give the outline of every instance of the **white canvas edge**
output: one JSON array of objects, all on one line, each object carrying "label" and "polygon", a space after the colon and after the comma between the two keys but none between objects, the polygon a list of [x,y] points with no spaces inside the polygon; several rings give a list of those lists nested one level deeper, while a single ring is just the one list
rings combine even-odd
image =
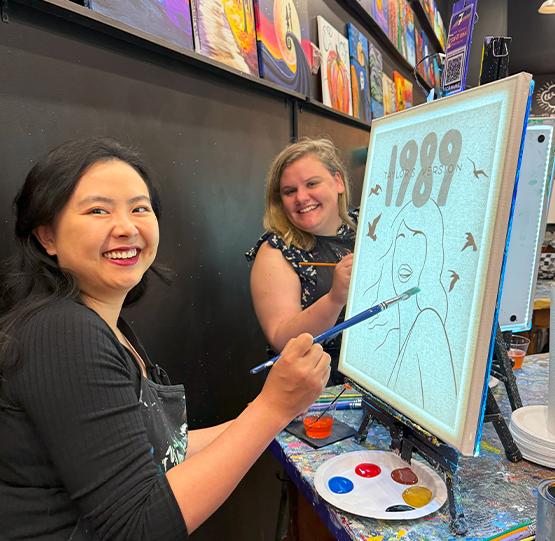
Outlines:
[{"label": "white canvas edge", "polygon": [[[528,98],[515,106],[514,103],[506,109],[511,118],[506,120],[507,126],[505,150],[512,149],[514,152],[502,153],[505,157],[498,198],[498,208],[493,219],[493,239],[488,258],[489,263],[480,310],[480,315],[475,350],[480,357],[479,363],[475,365],[471,378],[467,412],[461,432],[462,437],[458,439],[443,435],[434,434],[463,454],[469,456],[474,454],[476,433],[483,406],[482,399],[485,387],[485,372],[489,358],[493,324],[498,293],[504,253],[507,241],[507,226],[510,215],[514,186],[517,169],[532,76],[528,74],[523,73],[487,85],[493,92],[494,86],[501,85],[507,86],[513,97],[524,91]],[[374,127],[385,123],[393,123],[398,115],[417,114],[420,108],[429,106],[433,104],[422,104],[405,111],[397,112],[374,120]],[[371,129],[368,157],[364,178],[363,194],[373,159],[371,155],[376,131]],[[357,382],[356,376],[344,362],[344,347],[342,346],[339,364],[339,371]],[[457,99],[460,93],[441,99],[442,106],[451,99]],[[465,92],[466,96],[482,89],[476,88]],[[353,280],[349,289],[349,301],[352,294]],[[411,418],[410,412],[400,411],[406,417]],[[362,233],[360,227],[357,234],[357,243]],[[361,204],[361,215],[365,203],[364,198]],[[494,159],[499,160],[503,157],[498,154]],[[422,427],[429,430],[425,423],[421,423]]]}]

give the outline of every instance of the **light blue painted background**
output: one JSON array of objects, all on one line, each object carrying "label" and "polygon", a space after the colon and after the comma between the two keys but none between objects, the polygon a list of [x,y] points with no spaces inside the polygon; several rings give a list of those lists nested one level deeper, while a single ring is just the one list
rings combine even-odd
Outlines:
[{"label": "light blue painted background", "polygon": [[[340,370],[370,391],[445,441],[457,447],[463,435],[468,397],[476,352],[480,359],[481,381],[485,379],[488,351],[475,351],[484,289],[509,129],[512,94],[509,87],[496,86],[490,90],[485,87],[467,96],[463,94],[376,121],[373,125],[347,313],[348,318],[417,284],[422,290],[418,295],[345,332],[341,356]],[[456,128],[462,133],[462,147],[458,163],[462,169],[454,174],[446,204],[439,208],[434,204],[444,175],[435,175],[430,201],[419,209],[410,203],[414,183],[420,169],[420,157],[404,198],[407,227],[426,234],[425,248],[420,234],[396,241],[407,243],[393,263],[391,252],[402,216],[398,216],[402,208],[395,205],[401,178],[395,180],[391,206],[385,207],[387,181],[392,147],[397,144],[399,155],[408,139],[415,139],[420,151],[424,137],[433,130],[438,135],[438,149],[433,165],[439,166],[439,144],[447,131]],[[417,315],[424,308],[409,339],[401,373],[394,387],[391,378],[402,347],[399,329],[400,320],[403,338]],[[393,286],[393,277],[399,270],[402,260],[414,269],[412,279]],[[423,251],[433,272],[418,274]],[[463,248],[467,240],[465,232],[472,232],[478,251]],[[368,235],[369,225],[380,214],[373,241]],[[474,177],[474,167],[468,158],[489,176]],[[454,270],[460,278],[449,293],[452,276]],[[377,184],[382,188],[378,195],[369,193]],[[396,169],[400,171],[399,158]],[[496,240],[505,242],[505,237]]]}]

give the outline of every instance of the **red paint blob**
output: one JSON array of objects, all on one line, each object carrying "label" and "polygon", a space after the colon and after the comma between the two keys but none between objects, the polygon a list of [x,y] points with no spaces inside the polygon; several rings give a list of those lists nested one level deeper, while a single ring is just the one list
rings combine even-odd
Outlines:
[{"label": "red paint blob", "polygon": [[410,468],[400,468],[392,471],[391,476],[394,481],[400,484],[409,485],[413,485],[418,482],[418,478],[414,472]]},{"label": "red paint blob", "polygon": [[356,474],[362,477],[366,478],[370,478],[378,476],[381,472],[381,468],[375,464],[367,463],[360,463],[355,469]]}]

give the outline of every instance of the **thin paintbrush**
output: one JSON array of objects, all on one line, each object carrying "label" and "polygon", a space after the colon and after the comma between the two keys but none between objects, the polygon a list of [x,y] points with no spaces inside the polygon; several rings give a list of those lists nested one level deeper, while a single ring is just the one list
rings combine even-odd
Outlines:
[{"label": "thin paintbrush", "polygon": [[[356,324],[366,320],[378,314],[382,311],[390,307],[399,302],[407,299],[421,290],[417,287],[414,287],[398,296],[380,303],[354,316],[313,338],[313,344],[321,342],[338,334],[344,330]],[[255,374],[260,372],[267,368],[270,368],[281,356],[281,354],[268,361],[251,369],[249,373]]]},{"label": "thin paintbrush", "polygon": [[332,263],[314,262],[300,262],[299,265],[308,266],[328,266],[333,267],[337,266],[337,263]]}]

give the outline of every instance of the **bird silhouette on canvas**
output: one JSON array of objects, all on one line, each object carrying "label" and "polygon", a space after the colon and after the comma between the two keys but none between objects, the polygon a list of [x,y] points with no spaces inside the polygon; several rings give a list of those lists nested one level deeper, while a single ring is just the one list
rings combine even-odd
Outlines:
[{"label": "bird silhouette on canvas", "polygon": [[369,197],[373,194],[379,195],[379,194],[382,189],[380,185],[376,185],[375,187],[370,189]]},{"label": "bird silhouette on canvas", "polygon": [[460,277],[455,271],[451,270],[447,271],[451,273],[451,281],[449,289],[449,293],[450,292],[453,290],[454,286],[456,283],[460,278]]},{"label": "bird silhouette on canvas", "polygon": [[474,170],[474,174],[475,178],[479,178],[480,173],[481,174],[485,176],[487,178],[489,178],[487,174],[482,170],[477,170],[476,165],[474,161],[467,157],[467,158],[473,165]]},{"label": "bird silhouette on canvas", "polygon": [[473,251],[477,251],[477,249],[473,236],[470,232],[467,232],[466,235],[467,240],[465,245],[464,246],[461,251],[463,251],[467,248],[471,246]]},{"label": "bird silhouette on canvas", "polygon": [[372,223],[368,222],[369,230],[367,234],[367,236],[371,238],[374,241],[378,240],[375,234],[375,232],[376,226],[380,219],[382,214],[379,215],[379,216],[374,219]]}]

